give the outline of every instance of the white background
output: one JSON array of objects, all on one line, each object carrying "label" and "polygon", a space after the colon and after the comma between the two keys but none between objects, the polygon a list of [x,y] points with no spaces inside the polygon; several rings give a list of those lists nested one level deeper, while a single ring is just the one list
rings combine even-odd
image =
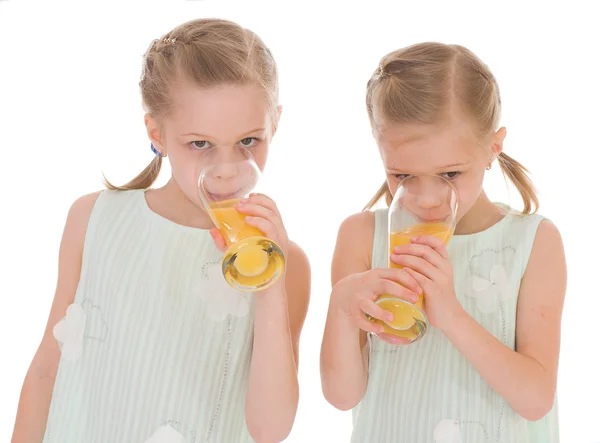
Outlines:
[{"label": "white background", "polygon": [[[101,2],[18,1],[0,1],[0,316],[0,441],[9,442],[22,380],[41,337],[54,292],[58,247],[68,207],[78,196],[100,189],[102,171],[114,182],[123,183],[138,173],[152,158],[144,128],[138,86],[142,57],[150,41],[187,19],[216,16],[234,20],[256,31],[270,47],[280,67],[283,116],[265,172],[292,238],[308,252],[314,270],[313,294],[301,345],[301,402],[290,442],[348,442],[351,429],[350,413],[341,413],[327,404],[321,395],[318,358],[328,300],[330,262],[339,223],[351,213],[358,212],[383,180],[383,171],[371,136],[364,105],[365,84],[381,56],[394,49],[427,39],[466,45],[488,63],[499,81],[504,108],[502,122],[509,130],[504,150],[530,168],[542,200],[541,212],[553,220],[563,233],[569,268],[569,285],[564,315],[559,384],[561,440],[565,443],[600,443],[600,363],[598,321],[600,302],[597,282],[599,238],[594,228],[597,217],[598,106],[600,102],[598,55],[599,32],[589,3],[565,2],[559,7],[495,4],[431,4],[419,7],[396,1],[364,1],[349,7],[347,2],[261,2],[171,1],[167,3]],[[490,197],[521,207],[517,192],[506,187],[496,165],[485,180]],[[161,178],[161,185],[169,177],[167,168]]]}]

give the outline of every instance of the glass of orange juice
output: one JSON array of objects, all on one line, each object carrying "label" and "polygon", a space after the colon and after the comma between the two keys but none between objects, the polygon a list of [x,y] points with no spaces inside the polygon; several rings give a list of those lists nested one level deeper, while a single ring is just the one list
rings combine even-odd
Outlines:
[{"label": "glass of orange juice", "polygon": [[[388,216],[388,260],[395,247],[411,243],[411,238],[421,235],[429,235],[440,238],[446,245],[455,231],[458,206],[458,194],[453,184],[444,177],[435,175],[412,175],[401,181],[390,205]],[[380,339],[394,345],[402,345],[414,343],[427,333],[428,323],[424,308],[425,298],[422,293],[415,304],[389,295],[380,295],[375,302],[386,310],[392,313],[394,317],[392,321],[386,322],[371,318],[371,320],[384,326],[384,332],[375,335]],[[402,267],[389,261],[389,267],[400,268]]]},{"label": "glass of orange juice", "polygon": [[262,231],[245,223],[246,215],[237,211],[235,207],[240,200],[248,197],[250,193],[256,192],[262,176],[253,156],[248,149],[241,147],[217,149],[213,147],[206,150],[200,160],[198,167],[198,192],[204,208],[224,238],[228,248],[222,260],[222,272],[227,282],[234,288],[248,292],[256,292],[272,286],[283,274],[285,263],[284,255],[280,247],[272,240],[267,238]]}]

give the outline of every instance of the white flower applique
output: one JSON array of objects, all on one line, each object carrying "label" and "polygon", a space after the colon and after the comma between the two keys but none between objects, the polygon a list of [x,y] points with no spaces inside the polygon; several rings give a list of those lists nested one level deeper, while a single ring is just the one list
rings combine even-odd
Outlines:
[{"label": "white flower applique", "polygon": [[58,342],[61,350],[62,358],[72,361],[78,360],[81,355],[86,322],[86,314],[82,306],[74,303],[67,307],[66,316],[53,327],[53,335]]},{"label": "white flower applique", "polygon": [[86,299],[81,304],[73,303],[67,308],[65,317],[58,322],[53,329],[53,334],[59,345],[62,357],[66,360],[73,361],[77,360],[81,357],[84,340],[93,340],[99,342],[103,342],[106,338],[108,334],[108,327],[101,308],[93,304],[90,300]]},{"label": "white flower applique", "polygon": [[172,427],[169,425],[163,425],[148,439],[143,443],[185,443],[186,441],[185,437]]},{"label": "white flower applique", "polygon": [[507,246],[500,249],[486,249],[476,255],[472,256],[469,262],[469,270],[471,275],[466,281],[466,286],[465,291],[466,295],[476,300],[479,311],[488,314],[497,310],[502,302],[510,298],[512,293],[508,270],[512,267],[517,249],[511,246]]},{"label": "white flower applique", "polygon": [[199,293],[201,299],[206,303],[209,318],[217,322],[222,322],[230,315],[241,318],[247,316],[249,312],[250,298],[250,294],[236,289],[232,287],[227,283],[222,274],[220,262],[209,262],[203,268],[203,279],[200,286]]},{"label": "white flower applique", "polygon": [[434,429],[433,434],[433,438],[436,443],[462,443],[462,439],[460,430],[460,426],[458,420],[448,419],[443,419],[438,423]]},{"label": "white flower applique", "polygon": [[498,308],[500,303],[510,297],[511,293],[511,287],[507,272],[503,265],[498,264],[493,266],[489,274],[489,279],[485,279],[478,276],[471,276],[467,281],[466,292],[468,296],[476,299],[478,308],[483,313],[492,313]]}]

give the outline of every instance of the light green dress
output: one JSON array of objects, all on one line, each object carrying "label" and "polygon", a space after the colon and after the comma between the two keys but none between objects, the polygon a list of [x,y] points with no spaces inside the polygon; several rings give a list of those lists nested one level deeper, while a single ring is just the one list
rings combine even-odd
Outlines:
[{"label": "light green dress", "polygon": [[54,329],[62,354],[51,403],[44,443],[163,443],[252,442],[245,423],[245,401],[252,349],[254,308],[252,297],[229,287],[220,273],[221,254],[215,247],[208,231],[178,225],[151,211],[146,203],[144,191],[105,191],[98,197],[87,228],[80,281],[74,302]]},{"label": "light green dress", "polygon": [[[541,421],[529,422],[521,417],[484,381],[476,370],[453,346],[440,330],[431,327],[423,339],[408,346],[396,347],[369,336],[371,348],[367,391],[362,401],[353,411],[353,443],[558,443],[559,439],[556,401],[551,412]],[[515,349],[516,310],[519,287],[528,262],[537,229],[543,217],[536,215],[523,216],[510,211],[501,221],[483,232],[470,235],[456,235],[450,241],[447,248],[454,270],[455,288],[458,299],[469,314],[509,348]],[[372,258],[373,268],[388,267],[387,209],[375,211],[376,224]]]}]

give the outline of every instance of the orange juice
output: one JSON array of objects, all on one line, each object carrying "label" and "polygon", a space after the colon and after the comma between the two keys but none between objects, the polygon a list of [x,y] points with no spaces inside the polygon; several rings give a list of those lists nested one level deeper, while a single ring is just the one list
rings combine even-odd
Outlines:
[{"label": "orange juice", "polygon": [[239,212],[235,209],[235,205],[242,199],[232,199],[219,202],[216,202],[211,205],[211,213],[218,223],[216,225],[229,246],[238,240],[243,238],[257,236],[265,236],[260,230],[245,223],[245,219],[246,215]]},{"label": "orange juice", "polygon": [[284,260],[283,253],[277,245],[265,237],[262,231],[245,223],[246,215],[237,211],[235,206],[241,199],[232,199],[211,204],[210,210],[218,228],[227,243],[228,249],[223,260],[223,272],[226,280],[234,287],[241,290],[252,290],[263,289],[275,282],[284,269]]},{"label": "orange juice", "polygon": [[[396,344],[406,344],[414,342],[423,335],[427,327],[426,318],[423,307],[423,293],[414,305],[398,298],[386,295],[379,296],[376,303],[394,315],[394,319],[388,323],[375,319],[371,319],[376,323],[381,324],[384,328],[384,332],[377,335],[384,340]],[[452,227],[445,223],[435,222],[415,225],[404,230],[391,233],[389,241],[389,251],[392,255],[395,247],[410,244],[413,237],[421,235],[429,235],[440,238],[446,245],[453,233]],[[403,267],[389,261],[389,268],[401,268]]]}]

